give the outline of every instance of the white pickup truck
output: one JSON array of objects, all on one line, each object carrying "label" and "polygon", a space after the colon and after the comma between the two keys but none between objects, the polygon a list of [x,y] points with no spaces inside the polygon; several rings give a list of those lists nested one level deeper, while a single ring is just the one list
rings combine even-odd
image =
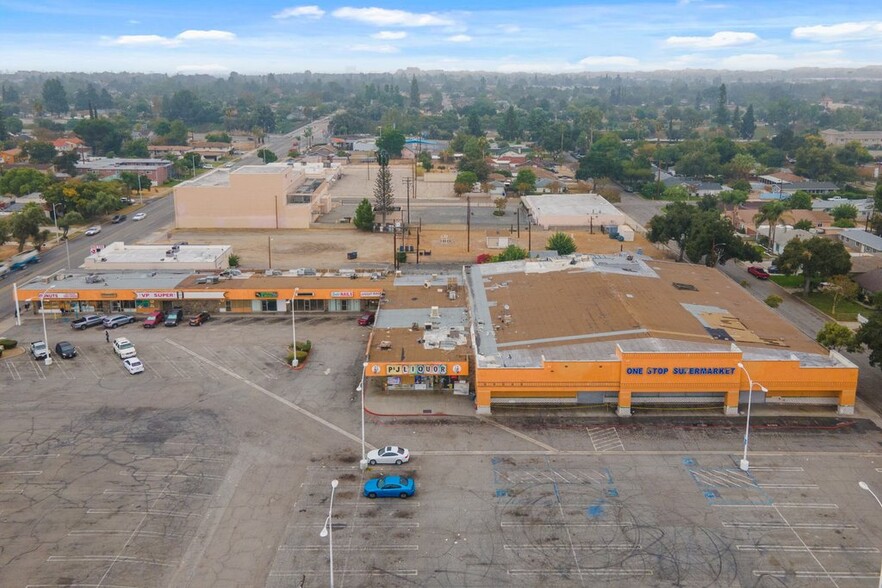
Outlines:
[{"label": "white pickup truck", "polygon": [[47,358],[49,355],[49,350],[47,345],[43,340],[30,343],[30,352],[34,359],[38,360]]},{"label": "white pickup truck", "polygon": [[134,344],[126,338],[120,338],[113,339],[113,351],[122,359],[124,359],[137,356],[137,353]]}]

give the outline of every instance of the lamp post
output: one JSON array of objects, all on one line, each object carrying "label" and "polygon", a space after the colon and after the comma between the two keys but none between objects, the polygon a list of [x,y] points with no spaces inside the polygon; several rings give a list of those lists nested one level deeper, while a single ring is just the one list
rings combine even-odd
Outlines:
[{"label": "lamp post", "polygon": [[331,492],[329,510],[328,516],[320,533],[320,538],[329,537],[330,580],[330,588],[334,588],[334,571],[333,558],[332,521],[333,502],[335,491],[338,485],[338,480],[335,479],[331,481]]},{"label": "lamp post", "polygon": [[291,300],[292,324],[292,337],[294,358],[292,360],[292,367],[297,367],[298,365],[296,341],[296,334],[295,311],[295,301],[299,292],[299,288],[294,288]]},{"label": "lamp post", "polygon": [[50,285],[42,291],[39,297],[40,301],[40,308],[41,312],[43,333],[44,337],[43,340],[46,345],[46,357],[43,363],[48,366],[52,364],[46,326],[44,298],[48,290],[53,289],[56,285]]},{"label": "lamp post", "polygon": [[752,393],[754,385],[758,386],[762,392],[768,392],[768,389],[762,385],[753,381],[749,373],[743,363],[739,362],[737,365],[747,376],[749,384],[748,400],[747,415],[743,446],[743,456],[740,462],[740,469],[746,472],[749,470],[748,452],[749,430],[751,407]]},{"label": "lamp post", "polygon": [[[882,508],[882,501],[876,493],[871,489],[867,483],[860,481],[858,484],[861,489],[868,491],[872,495],[879,505]],[[878,582],[879,588],[882,588],[882,566],[880,566],[879,584]]]},{"label": "lamp post", "polygon": [[361,437],[362,457],[360,461],[360,468],[362,471],[366,470],[368,463],[366,457],[365,424],[365,389],[364,385],[365,381],[365,375],[368,363],[364,361],[362,370],[360,383],[355,390],[361,394]]},{"label": "lamp post", "polygon": [[[52,205],[53,213],[53,218],[55,226],[56,234],[57,235],[59,230],[57,219],[57,215],[56,206],[63,206],[63,203],[56,203]],[[68,239],[65,237],[65,242],[67,262],[67,266],[68,272],[70,269],[70,259]],[[57,236],[58,239],[61,238]]]}]

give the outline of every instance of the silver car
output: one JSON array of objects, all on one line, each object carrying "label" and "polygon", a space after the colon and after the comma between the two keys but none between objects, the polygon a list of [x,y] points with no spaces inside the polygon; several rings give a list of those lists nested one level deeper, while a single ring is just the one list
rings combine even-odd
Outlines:
[{"label": "silver car", "polygon": [[124,325],[135,322],[135,317],[130,315],[116,314],[118,315],[114,315],[108,316],[103,319],[103,324],[105,328],[110,328],[114,329],[122,325]]}]

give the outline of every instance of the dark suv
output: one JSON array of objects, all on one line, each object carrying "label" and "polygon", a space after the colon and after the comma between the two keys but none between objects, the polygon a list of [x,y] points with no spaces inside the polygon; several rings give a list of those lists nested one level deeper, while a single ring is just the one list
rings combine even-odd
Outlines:
[{"label": "dark suv", "polygon": [[183,310],[180,308],[173,308],[167,315],[164,324],[167,327],[173,327],[178,325],[181,321],[183,317]]},{"label": "dark suv", "polygon": [[114,216],[113,215],[112,220],[111,219],[112,224],[117,224],[121,222],[126,220],[127,216],[124,214],[118,214]]}]

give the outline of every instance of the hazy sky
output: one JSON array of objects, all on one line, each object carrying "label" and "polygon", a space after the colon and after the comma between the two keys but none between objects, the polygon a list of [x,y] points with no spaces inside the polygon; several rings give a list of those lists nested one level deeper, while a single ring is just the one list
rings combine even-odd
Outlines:
[{"label": "hazy sky", "polygon": [[333,72],[379,72],[413,66],[423,69],[548,72],[623,71],[700,68],[757,70],[802,67],[855,67],[882,63],[882,1],[854,0],[849,2],[672,0],[655,2],[597,1],[570,3],[547,0],[471,0],[358,3],[342,2],[307,4],[252,0],[110,2],[86,0],[0,0],[0,36],[5,44],[0,70],[103,71],[227,74],[233,70],[240,73]]}]

